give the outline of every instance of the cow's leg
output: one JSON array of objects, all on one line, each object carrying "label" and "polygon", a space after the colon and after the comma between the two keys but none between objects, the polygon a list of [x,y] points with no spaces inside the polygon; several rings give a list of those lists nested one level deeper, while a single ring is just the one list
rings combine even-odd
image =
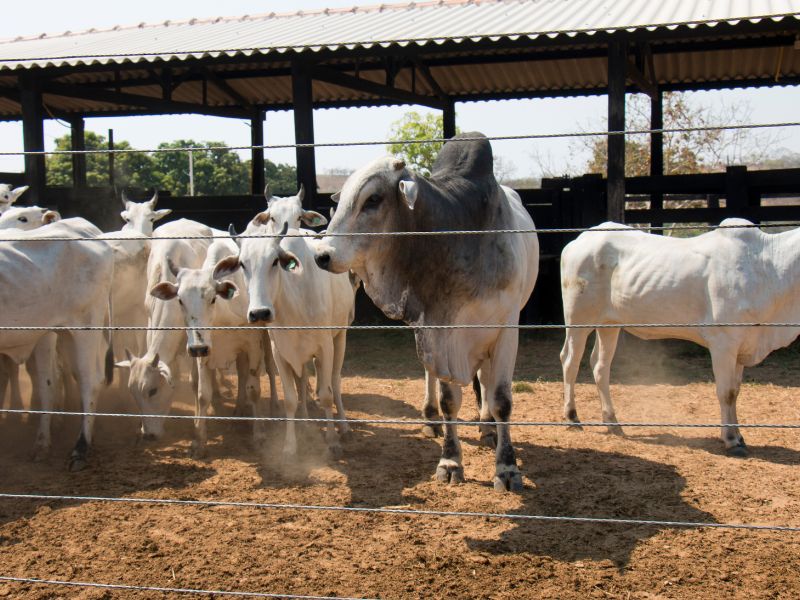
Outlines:
[{"label": "cow's leg", "polygon": [[[245,388],[245,403],[249,406],[250,414],[256,417],[267,416],[265,402],[261,395],[260,379],[262,360],[259,347],[253,348],[248,345],[248,350],[241,354],[244,358],[242,362],[245,367],[245,380],[239,379],[239,388]],[[253,443],[258,447],[266,440],[266,425],[264,421],[252,420]],[[239,362],[237,356],[237,368]]]},{"label": "cow's leg", "polygon": [[46,413],[54,410],[56,394],[57,372],[55,345],[55,335],[45,335],[35,347],[32,356],[36,357],[32,368],[31,379],[36,380],[39,390],[39,409],[44,412],[40,415],[39,425],[34,446],[33,460],[42,460],[48,455],[51,444],[51,427],[52,415]]},{"label": "cow's leg", "polygon": [[350,433],[350,427],[347,421],[341,393],[341,372],[344,360],[346,345],[346,331],[341,331],[336,334],[333,341],[333,360],[331,381],[334,401],[336,406],[338,423],[337,424],[340,435],[344,436]]},{"label": "cow's leg", "polygon": [[83,415],[81,419],[81,432],[70,456],[69,471],[82,471],[87,465],[88,452],[91,447],[97,400],[104,381],[104,357],[106,345],[103,332],[95,331],[72,331],[71,335],[73,363],[74,372],[80,392],[81,403]]},{"label": "cow's leg", "polygon": [[268,416],[274,416],[278,414],[278,407],[279,401],[276,377],[277,369],[273,355],[271,343],[269,338],[266,334],[262,342],[265,348],[264,351],[264,363],[266,372],[269,380],[270,390],[270,394],[268,412]]},{"label": "cow's leg", "polygon": [[[429,421],[439,420],[440,416],[438,405],[437,392],[437,380],[425,367],[425,382],[426,388],[422,411],[422,418]],[[443,436],[442,426],[439,424],[425,424],[422,428],[422,432],[425,437],[434,438]]]},{"label": "cow's leg", "polygon": [[492,355],[490,376],[485,379],[488,390],[487,399],[490,403],[490,410],[496,422],[497,435],[496,462],[496,470],[494,480],[494,488],[499,491],[521,491],[523,486],[521,474],[516,463],[515,452],[512,445],[508,422],[511,418],[512,410],[511,386],[518,345],[518,329],[504,329],[499,335]]},{"label": "cow's leg", "polygon": [[494,417],[492,416],[488,399],[489,392],[486,383],[491,377],[491,364],[489,360],[485,360],[473,382],[473,386],[478,400],[479,418],[482,424],[479,425],[480,439],[481,443],[485,446],[492,449],[496,449],[497,443],[497,435]]},{"label": "cow's leg", "polygon": [[[207,361],[199,358],[195,360],[198,376],[198,387],[196,396],[195,411],[195,417],[203,417],[207,416],[209,407],[211,403],[213,394],[213,381],[215,377],[215,371],[208,366]],[[207,420],[203,418],[196,418],[194,421],[194,438],[191,446],[190,453],[193,458],[202,458],[206,456],[207,452]]]},{"label": "cow's leg", "polygon": [[742,371],[741,367],[737,364],[736,353],[727,349],[720,350],[713,348],[710,348],[717,395],[720,406],[722,424],[731,426],[721,428],[721,437],[730,456],[743,457],[748,455],[747,447],[737,425],[738,421],[736,409],[736,403],[739,391],[739,384]]},{"label": "cow's leg", "polygon": [[23,409],[23,404],[21,396],[19,380],[20,365],[12,363],[9,375],[10,390],[9,391],[9,407],[12,409]]},{"label": "cow's leg", "polygon": [[580,428],[580,421],[577,414],[575,400],[575,385],[581,361],[587,340],[592,330],[581,328],[567,328],[565,342],[560,355],[564,384],[564,409],[563,413],[565,420],[575,424],[575,428]]},{"label": "cow's leg", "polygon": [[295,421],[293,420],[296,416],[298,405],[298,385],[295,379],[302,379],[297,377],[292,368],[275,350],[273,346],[273,354],[278,372],[281,380],[284,394],[284,406],[287,419],[286,423],[284,447],[283,450],[284,460],[293,459],[297,453],[297,443]]},{"label": "cow's leg", "polygon": [[[590,359],[593,375],[600,395],[603,422],[610,423],[617,423],[610,393],[610,376],[611,366],[616,349],[620,331],[620,328],[606,329],[597,329],[595,344]],[[609,425],[607,429],[610,434],[623,435],[623,429],[618,425]]]},{"label": "cow's leg", "polygon": [[441,457],[436,470],[436,479],[441,482],[455,484],[464,482],[464,474],[461,462],[462,457],[460,443],[458,438],[456,421],[462,400],[462,389],[458,386],[439,381],[439,403],[443,419],[447,422],[444,426],[444,437]]},{"label": "cow's leg", "polygon": [[340,441],[333,418],[334,395],[333,390],[334,360],[335,351],[333,338],[328,338],[321,344],[320,351],[315,361],[317,380],[317,391],[320,404],[327,420],[325,424],[325,437],[330,456],[334,459],[342,458],[342,450]]},{"label": "cow's leg", "polygon": [[237,395],[234,415],[239,416],[245,416],[253,414],[252,410],[253,406],[250,402],[250,398],[248,392],[248,386],[250,367],[250,359],[247,352],[240,352],[236,357],[237,385]]},{"label": "cow's leg", "polygon": [[310,399],[310,386],[308,380],[308,375],[307,371],[304,367],[301,375],[293,374],[291,379],[294,383],[294,388],[297,392],[298,396],[298,405],[300,418],[309,418],[308,406]]}]

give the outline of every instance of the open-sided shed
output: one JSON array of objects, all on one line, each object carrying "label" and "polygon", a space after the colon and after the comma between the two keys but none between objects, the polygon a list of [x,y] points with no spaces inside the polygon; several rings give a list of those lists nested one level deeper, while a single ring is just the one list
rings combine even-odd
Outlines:
[{"label": "open-sided shed", "polygon": [[[293,109],[296,143],[314,144],[313,109],[416,103],[443,110],[445,137],[455,132],[455,103],[477,100],[607,94],[609,130],[624,130],[625,93],[644,92],[652,99],[652,128],[662,127],[662,96],[665,91],[797,84],[800,73],[800,0],[705,0],[654,2],[647,0],[442,0],[356,8],[143,24],[10,40],[0,43],[0,119],[23,121],[25,151],[43,150],[43,120],[51,115],[71,122],[74,150],[83,149],[83,118],[90,116],[194,113],[251,120],[253,146],[264,144],[264,111]],[[609,135],[608,179],[586,183],[602,197],[602,209],[578,207],[579,213],[625,219],[624,135]],[[653,195],[650,210],[640,220],[658,224],[669,219],[660,202],[662,193],[695,185],[662,176],[662,135],[652,134],[652,179],[627,182],[630,190]],[[740,171],[709,184],[709,191],[730,192],[739,197],[725,208],[755,208],[760,191],[748,191],[748,174]],[[314,148],[297,147],[298,180],[305,185],[309,205],[324,203],[316,191]],[[44,156],[26,155],[24,180],[31,186],[30,201],[41,201],[45,188]],[[264,186],[263,150],[252,149],[252,194],[259,195]],[[800,191],[798,172],[779,172],[768,178],[769,185]],[[73,156],[75,197],[85,185],[85,156]],[[520,128],[520,133],[536,133],[535,115]],[[714,211],[694,217],[716,219]]]}]

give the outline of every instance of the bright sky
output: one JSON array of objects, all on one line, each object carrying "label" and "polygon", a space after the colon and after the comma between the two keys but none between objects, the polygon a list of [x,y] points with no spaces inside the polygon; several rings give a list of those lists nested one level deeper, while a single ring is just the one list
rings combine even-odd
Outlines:
[{"label": "bright sky", "polygon": [[[107,0],[47,0],[20,4],[5,12],[0,38],[43,33],[56,33],[134,23],[264,13],[375,4],[378,0],[299,0],[295,2],[231,0],[222,3],[216,0],[138,0],[131,2],[114,2]],[[477,130],[489,135],[565,132],[603,128],[606,111],[606,96],[582,98],[466,103],[457,103],[457,124],[463,130]],[[233,145],[249,145],[249,126],[243,120],[188,116],[97,118],[87,120],[86,128],[104,134],[111,128],[116,140],[128,140],[136,148],[153,148],[161,142],[181,138],[220,141]],[[401,117],[410,107],[332,109],[315,111],[315,134],[318,142],[386,139],[392,122]],[[538,175],[542,163],[556,172],[575,171],[587,158],[574,141],[562,140],[493,142],[495,151],[518,177]],[[753,122],[800,121],[800,87],[781,87],[768,89],[694,93],[693,100],[704,104],[749,102]],[[383,146],[317,150],[317,165],[320,173],[335,168],[353,169],[385,152]],[[265,144],[293,143],[294,139],[292,115],[288,112],[270,112],[265,125]],[[0,151],[22,150],[21,126],[17,123],[0,123]],[[786,129],[780,133],[780,145],[794,151],[800,151],[799,130]],[[54,139],[68,132],[64,124],[49,120],[45,126],[46,144],[52,148]],[[294,150],[267,151],[267,159],[294,164]],[[0,158],[0,171],[22,171],[22,157]]]}]

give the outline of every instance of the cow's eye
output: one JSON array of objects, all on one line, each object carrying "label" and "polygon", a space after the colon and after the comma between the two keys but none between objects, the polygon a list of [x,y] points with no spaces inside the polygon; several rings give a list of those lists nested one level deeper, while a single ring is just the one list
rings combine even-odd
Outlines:
[{"label": "cow's eye", "polygon": [[212,297],[211,303],[212,305],[215,304],[216,300],[216,295],[213,299]]},{"label": "cow's eye", "polygon": [[25,217],[23,216],[18,219],[20,222],[27,223],[28,221],[27,217]]},{"label": "cow's eye", "polygon": [[157,388],[153,388],[148,391],[148,397],[153,397],[157,392]]},{"label": "cow's eye", "polygon": [[378,194],[373,194],[368,197],[363,206],[363,210],[371,210],[377,208],[380,204],[382,200],[382,196]]},{"label": "cow's eye", "polygon": [[181,306],[183,306],[183,304],[182,299],[178,298],[178,301]]},{"label": "cow's eye", "polygon": [[240,262],[240,267],[243,273],[247,272],[246,271],[246,269],[245,264]]},{"label": "cow's eye", "polygon": [[274,267],[278,265],[279,261],[279,258],[276,258],[274,261],[272,266]]}]

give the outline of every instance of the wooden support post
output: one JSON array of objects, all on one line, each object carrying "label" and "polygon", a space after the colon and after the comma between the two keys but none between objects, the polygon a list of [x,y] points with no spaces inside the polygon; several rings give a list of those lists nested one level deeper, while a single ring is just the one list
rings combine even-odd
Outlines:
[{"label": "wooden support post", "polygon": [[[653,133],[650,137],[650,176],[661,178],[664,174],[663,145],[663,133]],[[650,129],[663,129],[663,94],[659,89],[655,95],[651,99],[651,116]],[[650,206],[651,210],[661,210],[663,207],[663,194],[659,191],[651,194],[650,201]],[[651,226],[656,227],[663,227],[663,221],[651,222]],[[659,231],[654,233],[663,233]]]},{"label": "wooden support post", "polygon": [[[313,112],[312,81],[307,64],[296,61],[292,65],[292,81],[295,139],[295,143],[314,144]],[[316,197],[317,187],[316,180],[315,149],[311,147],[302,148],[298,147],[296,151],[297,173],[298,187],[302,184],[305,189],[304,208],[312,208],[316,207]]]},{"label": "wooden support post", "polygon": [[[625,43],[618,40],[609,42],[608,53],[608,123],[609,131],[623,131],[625,127],[625,92],[627,61],[627,48]],[[607,188],[608,204],[607,214],[608,220],[624,223],[625,195],[625,135],[608,135],[607,180]]]},{"label": "wooden support post", "polygon": [[[44,151],[44,136],[43,125],[44,119],[40,81],[30,74],[24,73],[19,76],[20,88],[20,101],[22,110],[23,142],[24,151]],[[25,198],[31,204],[45,205],[46,201],[44,196],[46,180],[44,155],[26,155],[24,160],[25,168],[25,179],[29,189]]]},{"label": "wooden support post", "polygon": [[[87,185],[87,162],[85,154],[72,154],[72,172],[73,188],[77,190],[84,189]],[[71,150],[80,152],[85,150],[85,123],[83,117],[76,117],[70,120],[71,130]]]},{"label": "wooden support post", "polygon": [[110,188],[112,189],[112,193],[114,192],[115,184],[115,153],[113,152],[114,148],[114,140],[113,129],[108,129],[108,148],[110,151],[108,155],[109,183]]},{"label": "wooden support post", "polygon": [[456,123],[455,104],[452,98],[447,98],[443,111],[443,138],[453,138],[456,134]]},{"label": "wooden support post", "polygon": [[[263,149],[252,148],[251,151],[251,195],[262,195],[265,187],[265,170],[264,153]],[[260,109],[256,109],[251,120],[251,146],[263,146],[264,142],[264,120],[265,116],[264,111]]]}]

